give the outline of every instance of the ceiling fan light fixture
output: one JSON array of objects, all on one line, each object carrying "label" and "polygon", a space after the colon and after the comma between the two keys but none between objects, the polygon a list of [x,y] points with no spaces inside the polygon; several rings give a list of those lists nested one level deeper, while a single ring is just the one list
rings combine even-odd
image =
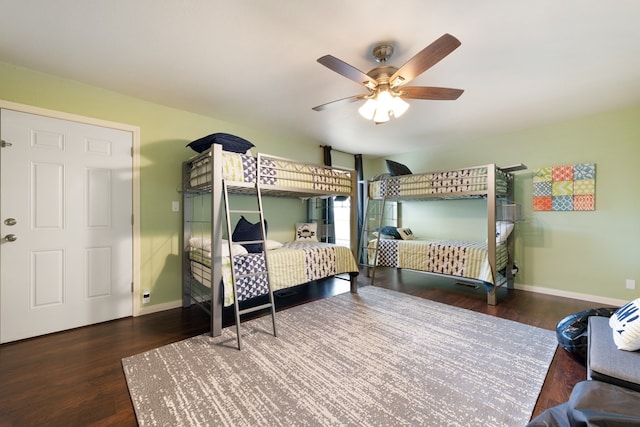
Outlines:
[{"label": "ceiling fan light fixture", "polygon": [[376,124],[384,123],[389,121],[390,119],[389,110],[381,109],[383,108],[377,108],[373,120]]},{"label": "ceiling fan light fixture", "polygon": [[399,117],[407,111],[410,105],[399,96],[394,96],[392,99],[392,109],[394,117]]},{"label": "ceiling fan light fixture", "polygon": [[358,111],[362,117],[368,120],[372,120],[376,111],[377,106],[377,102],[374,98],[369,98],[359,109]]},{"label": "ceiling fan light fixture", "polygon": [[361,116],[368,120],[372,120],[376,123],[383,123],[389,121],[392,116],[397,118],[406,112],[410,105],[399,96],[393,94],[387,90],[383,90],[378,92],[374,98],[368,98],[366,102],[358,110]]}]

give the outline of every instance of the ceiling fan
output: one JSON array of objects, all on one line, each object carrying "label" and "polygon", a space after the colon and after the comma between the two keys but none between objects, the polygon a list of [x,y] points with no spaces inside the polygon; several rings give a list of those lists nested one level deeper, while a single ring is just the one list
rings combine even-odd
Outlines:
[{"label": "ceiling fan", "polygon": [[316,60],[321,64],[343,76],[364,86],[368,89],[368,93],[348,97],[313,107],[314,111],[321,111],[331,106],[363,100],[367,100],[359,109],[360,114],[369,120],[373,120],[377,124],[389,121],[390,117],[398,117],[408,109],[409,105],[402,99],[455,100],[462,94],[464,90],[451,88],[433,87],[403,86],[433,66],[461,45],[461,41],[449,34],[444,34],[413,57],[399,68],[386,64],[393,53],[393,47],[388,44],[381,44],[374,47],[373,56],[381,65],[365,73],[337,58],[331,55],[326,55]]}]

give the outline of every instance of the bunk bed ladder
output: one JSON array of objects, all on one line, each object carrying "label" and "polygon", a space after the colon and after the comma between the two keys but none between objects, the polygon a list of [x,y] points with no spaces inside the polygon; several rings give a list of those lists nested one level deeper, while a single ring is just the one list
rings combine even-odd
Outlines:
[{"label": "bunk bed ladder", "polygon": [[[244,241],[241,243],[250,244],[262,244],[262,255],[264,258],[264,270],[258,271],[248,274],[239,274],[236,270],[233,261],[233,257],[231,257],[231,273],[233,284],[235,317],[237,341],[238,350],[242,349],[240,329],[240,316],[246,314],[266,309],[270,309],[270,314],[272,318],[273,332],[274,337],[277,336],[276,330],[275,311],[275,301],[268,270],[268,263],[266,251],[266,233],[261,192],[260,187],[260,174],[258,169],[255,190],[257,200],[258,210],[233,210],[229,209],[229,194],[227,184],[223,180],[223,188],[225,204],[225,208],[229,253],[232,254],[232,247],[233,243],[231,225],[231,214],[258,214],[261,226],[261,239],[253,241]],[[239,280],[263,275],[267,286],[269,299],[267,303],[242,309],[240,309],[239,302],[237,284]]]},{"label": "bunk bed ladder", "polygon": [[[382,228],[385,218],[386,196],[381,199],[366,199],[365,214],[365,218],[362,229],[358,259],[359,263],[366,268],[366,273],[370,280],[372,286],[374,283],[376,269],[378,262],[378,251],[381,233],[379,232]],[[369,251],[369,239],[377,230],[375,246]]]}]

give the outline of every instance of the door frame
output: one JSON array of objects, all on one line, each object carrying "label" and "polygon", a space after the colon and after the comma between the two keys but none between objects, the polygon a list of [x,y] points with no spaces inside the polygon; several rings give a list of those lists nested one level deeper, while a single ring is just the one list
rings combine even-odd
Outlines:
[{"label": "door frame", "polygon": [[135,317],[141,315],[141,301],[135,296],[140,295],[140,285],[141,281],[140,272],[140,128],[136,126],[114,122],[68,113],[7,101],[0,99],[0,108],[25,113],[97,126],[129,132],[131,132],[133,138],[132,167],[132,254],[133,258],[132,263],[132,277],[133,283],[131,296],[132,314]]}]

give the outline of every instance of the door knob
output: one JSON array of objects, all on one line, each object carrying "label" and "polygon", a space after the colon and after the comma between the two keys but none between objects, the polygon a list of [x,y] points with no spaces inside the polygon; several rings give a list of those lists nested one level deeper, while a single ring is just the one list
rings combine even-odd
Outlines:
[{"label": "door knob", "polygon": [[17,240],[17,236],[13,234],[7,234],[4,238],[5,240],[9,242],[13,242],[13,241]]},{"label": "door knob", "polygon": [[17,221],[13,218],[8,218],[3,222],[8,226],[12,226],[16,225]]}]

